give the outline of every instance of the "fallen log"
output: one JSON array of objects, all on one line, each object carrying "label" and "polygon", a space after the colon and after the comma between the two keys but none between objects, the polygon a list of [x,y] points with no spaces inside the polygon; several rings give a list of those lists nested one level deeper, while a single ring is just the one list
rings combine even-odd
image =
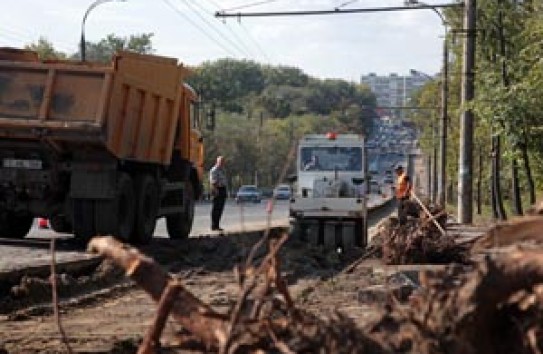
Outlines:
[{"label": "fallen log", "polygon": [[[110,259],[125,270],[126,274],[151,296],[154,301],[158,302],[168,284],[172,281],[172,277],[156,263],[133,248],[126,246],[112,237],[95,237],[89,243],[88,247],[91,252],[95,252]],[[217,313],[180,285],[177,292],[176,301],[172,304],[171,313],[173,318],[189,331],[198,337],[207,348],[218,348],[220,337],[216,334],[225,332],[228,317]]]}]

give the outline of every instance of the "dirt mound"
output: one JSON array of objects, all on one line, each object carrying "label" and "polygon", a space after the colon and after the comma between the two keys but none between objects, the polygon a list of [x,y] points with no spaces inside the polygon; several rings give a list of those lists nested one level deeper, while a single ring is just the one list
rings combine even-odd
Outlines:
[{"label": "dirt mound", "polygon": [[370,332],[376,340],[391,347],[395,353],[408,353],[429,354],[452,353],[472,354],[479,353],[540,353],[543,346],[543,251],[523,251],[486,258],[479,263],[474,270],[467,272],[462,267],[452,267],[446,271],[422,275],[421,280],[421,291],[411,298],[409,308],[396,305],[389,307],[389,311],[374,325],[370,328]]},{"label": "dirt mound", "polygon": [[[124,274],[121,270],[113,266],[112,262],[106,260],[102,262],[96,267],[88,270],[83,274],[73,274],[65,273],[57,274],[57,285],[58,293],[61,298],[66,298],[91,292],[125,280]],[[0,313],[5,314],[27,307],[51,302],[52,292],[50,279],[46,278],[23,276],[18,284],[11,287],[9,294],[0,298]],[[50,312],[51,308],[46,308],[43,312]],[[17,317],[17,314],[11,315]]]}]

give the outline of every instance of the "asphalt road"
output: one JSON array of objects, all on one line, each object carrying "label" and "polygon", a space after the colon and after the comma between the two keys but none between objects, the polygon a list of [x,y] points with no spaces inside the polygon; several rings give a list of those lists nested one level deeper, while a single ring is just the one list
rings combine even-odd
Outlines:
[{"label": "asphalt road", "polygon": [[[0,274],[16,269],[23,269],[47,265],[52,261],[49,249],[49,240],[54,237],[61,240],[57,243],[56,256],[57,262],[69,262],[93,257],[71,242],[72,235],[58,234],[51,230],[38,228],[36,222],[26,240],[6,239],[0,238]],[[268,209],[268,200],[260,203],[246,203],[239,205],[230,199],[226,205],[221,224],[227,234],[262,229],[267,225]],[[196,205],[195,217],[191,237],[196,237],[206,235],[218,235],[219,233],[210,230],[210,220],[211,202],[201,202]],[[271,221],[274,226],[288,226],[288,201],[282,200],[275,202],[271,217]],[[168,237],[164,219],[159,219],[154,236],[159,237]],[[369,205],[373,205],[384,200],[381,196],[370,195]]]}]

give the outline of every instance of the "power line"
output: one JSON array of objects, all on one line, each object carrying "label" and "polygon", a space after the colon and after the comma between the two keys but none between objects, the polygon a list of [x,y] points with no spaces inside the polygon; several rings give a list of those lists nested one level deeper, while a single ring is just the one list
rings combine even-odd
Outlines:
[{"label": "power line", "polygon": [[239,26],[244,30],[247,36],[253,43],[260,52],[267,60],[270,64],[272,61],[268,55],[259,44],[252,36],[248,30],[243,24],[241,21],[238,21]]},{"label": "power line", "polygon": [[[247,52],[252,53],[252,50],[246,44],[238,35],[227,23],[227,22],[223,20],[224,21],[217,20],[219,21],[226,27],[231,34]],[[214,15],[213,11],[208,10],[203,7],[202,5],[195,1],[195,5],[211,16],[215,16]],[[216,4],[211,0],[207,0],[211,3],[216,6]]]},{"label": "power line", "polygon": [[223,11],[231,11],[238,10],[246,8],[253,7],[266,4],[276,2],[280,0],[263,0],[261,1],[255,2],[242,5],[241,5],[227,9],[223,9]]},{"label": "power line", "polygon": [[215,17],[270,17],[301,16],[324,15],[350,14],[357,13],[363,13],[388,12],[399,11],[416,10],[438,8],[456,8],[464,5],[460,3],[455,3],[453,4],[420,5],[416,7],[405,6],[387,7],[366,8],[358,9],[341,9],[337,8],[333,10],[323,10],[301,11],[288,11],[266,12],[247,12],[243,13],[239,12],[235,13],[227,13],[226,11],[216,12]]},{"label": "power line", "polygon": [[348,0],[350,1],[346,1],[339,5],[340,6],[334,7],[337,9],[344,7],[353,3],[358,2],[358,0]]},{"label": "power line", "polygon": [[223,45],[220,41],[218,41],[213,37],[205,30],[202,28],[195,22],[189,17],[182,12],[176,7],[168,0],[163,0],[164,3],[168,6],[177,14],[186,20],[195,27],[201,32],[209,39],[213,42],[215,43],[228,53],[234,57],[238,56],[227,47]]},{"label": "power line", "polygon": [[53,47],[53,49],[58,50],[64,52],[68,55],[70,54],[70,50],[66,50],[68,47],[68,45],[62,41],[60,47],[59,45],[55,45],[45,37],[41,36],[37,39],[32,35],[19,31],[15,31],[12,29],[1,29],[0,34],[5,38],[7,43],[14,41],[20,42],[21,47],[36,43],[42,38],[48,41]]},{"label": "power line", "polygon": [[[263,49],[247,29],[242,23],[238,21],[238,23],[240,27],[245,33],[245,35],[254,46],[263,58],[269,62],[270,64],[272,61],[267,52],[263,50]],[[223,25],[225,25],[232,34],[232,35],[238,39],[240,43],[244,43],[234,30],[230,27],[226,21],[222,21]],[[206,0],[220,10],[221,7],[213,0]],[[210,14],[213,15],[213,13]]]},{"label": "power line", "polygon": [[223,39],[239,51],[239,52],[248,57],[251,57],[251,53],[245,49],[239,46],[214,26],[214,25],[198,12],[188,0],[182,0],[196,15],[197,16]]}]

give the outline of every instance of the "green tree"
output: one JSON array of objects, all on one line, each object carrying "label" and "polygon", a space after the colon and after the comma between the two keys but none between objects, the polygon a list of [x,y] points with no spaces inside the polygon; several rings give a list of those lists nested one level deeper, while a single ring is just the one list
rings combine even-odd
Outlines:
[{"label": "green tree", "polygon": [[221,59],[214,62],[206,62],[194,70],[195,74],[188,81],[198,90],[205,101],[213,102],[227,111],[241,113],[247,96],[253,93],[258,95],[265,88],[265,80],[260,65],[252,61],[243,60],[241,61],[230,59]]},{"label": "green tree", "polygon": [[35,43],[28,44],[23,48],[37,52],[40,59],[44,60],[57,59],[66,59],[67,57],[66,53],[60,52],[55,50],[52,43],[45,38],[41,36],[38,41]]},{"label": "green tree", "polygon": [[[152,41],[153,33],[145,33],[137,35],[131,35],[128,37],[120,37],[113,34],[109,34],[103,39],[97,42],[86,42],[86,59],[92,61],[109,62],[113,56],[117,51],[124,50],[130,51],[143,54],[150,54],[154,52],[152,45]],[[80,57],[80,53],[73,56],[78,58]]]}]

